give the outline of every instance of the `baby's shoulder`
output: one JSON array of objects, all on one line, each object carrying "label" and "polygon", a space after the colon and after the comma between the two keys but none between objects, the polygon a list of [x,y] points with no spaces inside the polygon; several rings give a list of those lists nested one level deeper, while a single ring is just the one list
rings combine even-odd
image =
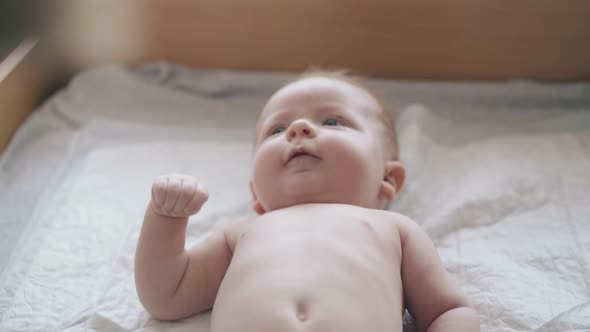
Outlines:
[{"label": "baby's shoulder", "polygon": [[376,222],[381,225],[387,225],[396,229],[399,233],[401,237],[405,237],[409,232],[413,232],[416,227],[420,227],[419,225],[406,215],[388,210],[373,210],[372,213],[374,217],[372,219]]},{"label": "baby's shoulder", "polygon": [[223,230],[227,246],[229,247],[232,253],[233,253],[237,243],[244,233],[246,233],[252,225],[256,218],[256,216],[250,216],[241,218],[224,226]]},{"label": "baby's shoulder", "polygon": [[410,218],[400,213],[388,210],[382,210],[372,209],[371,212],[373,216],[373,219],[380,221],[384,221],[397,226],[402,226],[410,222],[414,222]]},{"label": "baby's shoulder", "polygon": [[425,238],[429,238],[427,234],[420,224],[419,224],[408,216],[398,213],[392,211],[384,210],[381,214],[382,218],[386,219],[395,225],[399,234],[402,244],[408,241],[413,241],[418,238],[424,239]]}]

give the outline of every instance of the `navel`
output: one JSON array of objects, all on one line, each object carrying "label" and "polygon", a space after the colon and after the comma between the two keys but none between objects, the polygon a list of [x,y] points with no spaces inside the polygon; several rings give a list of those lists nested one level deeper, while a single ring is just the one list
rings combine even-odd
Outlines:
[{"label": "navel", "polygon": [[299,321],[306,321],[308,318],[308,305],[307,301],[301,300],[299,300],[296,305],[296,316]]}]

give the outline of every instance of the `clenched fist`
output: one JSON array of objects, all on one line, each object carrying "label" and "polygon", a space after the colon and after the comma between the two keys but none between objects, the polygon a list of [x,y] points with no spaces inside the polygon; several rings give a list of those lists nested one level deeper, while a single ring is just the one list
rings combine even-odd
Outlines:
[{"label": "clenched fist", "polygon": [[152,207],[157,214],[168,217],[185,218],[197,213],[208,198],[208,192],[198,184],[197,180],[189,175],[177,174],[160,175],[154,182],[152,186]]}]

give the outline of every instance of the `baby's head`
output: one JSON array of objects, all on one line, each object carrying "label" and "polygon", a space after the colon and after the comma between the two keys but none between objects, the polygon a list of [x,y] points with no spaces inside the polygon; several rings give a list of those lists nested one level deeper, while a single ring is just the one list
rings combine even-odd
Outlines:
[{"label": "baby's head", "polygon": [[250,184],[255,209],[259,214],[290,206],[308,203],[338,203],[355,205],[368,208],[384,208],[389,201],[393,200],[403,184],[405,173],[403,166],[398,161],[398,150],[393,120],[380,101],[368,90],[351,78],[341,73],[316,71],[304,73],[301,77],[278,90],[268,101],[261,113],[257,124],[252,177]]}]

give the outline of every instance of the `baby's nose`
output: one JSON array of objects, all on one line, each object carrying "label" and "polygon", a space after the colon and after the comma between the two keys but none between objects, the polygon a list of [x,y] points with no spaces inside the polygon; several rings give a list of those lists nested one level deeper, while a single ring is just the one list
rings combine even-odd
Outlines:
[{"label": "baby's nose", "polygon": [[290,141],[295,138],[299,136],[301,137],[312,138],[316,136],[316,131],[313,125],[306,120],[301,119],[295,121],[289,126],[287,134],[287,140]]}]

